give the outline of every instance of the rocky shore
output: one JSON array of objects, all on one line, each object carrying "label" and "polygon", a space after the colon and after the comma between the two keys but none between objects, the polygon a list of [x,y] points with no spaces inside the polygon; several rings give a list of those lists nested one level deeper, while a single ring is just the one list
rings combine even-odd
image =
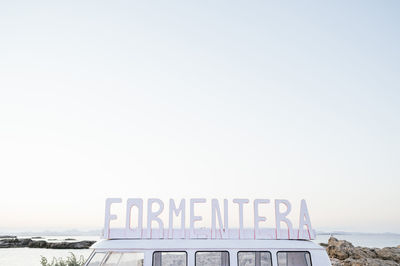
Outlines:
[{"label": "rocky shore", "polygon": [[14,236],[9,236],[4,238],[0,238],[0,248],[35,248],[58,249],[86,249],[96,242],[94,241],[75,241],[71,240],[57,241],[51,242],[53,241],[47,241],[40,238],[18,238]]},{"label": "rocky shore", "polygon": [[350,242],[343,240],[339,240],[331,236],[327,244],[320,244],[326,248],[326,250],[331,260],[333,266],[391,266],[400,265],[400,246],[396,247],[374,248],[358,247],[354,247]]},{"label": "rocky shore", "polygon": [[[400,266],[400,246],[396,247],[375,248],[359,247],[354,247],[350,242],[343,240],[339,240],[331,236],[327,244],[320,244],[325,247],[333,266]],[[58,249],[86,249],[96,242],[94,241],[78,241],[71,239],[58,240],[54,239],[56,241],[47,241],[39,237],[25,238],[18,238],[14,236],[0,236],[0,248],[35,248]]]}]

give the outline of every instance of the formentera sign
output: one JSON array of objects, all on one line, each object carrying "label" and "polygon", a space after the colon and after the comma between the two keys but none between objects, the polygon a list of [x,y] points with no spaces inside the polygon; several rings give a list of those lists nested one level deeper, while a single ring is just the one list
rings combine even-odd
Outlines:
[{"label": "formentera sign", "polygon": [[[209,201],[203,198],[182,199],[178,202],[173,199],[169,199],[168,213],[163,214],[165,207],[164,203],[161,199],[151,198],[147,200],[147,226],[143,227],[144,219],[144,200],[140,198],[131,198],[127,199],[124,207],[125,211],[125,226],[122,228],[110,228],[111,221],[118,220],[117,215],[111,212],[112,205],[117,205],[122,204],[122,198],[106,198],[104,231],[103,238],[108,239],[122,238],[141,239],[311,239],[315,239],[315,232],[312,228],[307,206],[305,199],[300,201],[300,213],[298,223],[298,229],[293,228],[293,223],[288,217],[292,209],[291,204],[288,200],[282,199],[277,199],[273,201],[266,199],[255,199],[251,205],[249,199],[233,199],[230,203],[225,199],[221,202],[217,199],[213,199]],[[201,227],[197,225],[205,218],[196,213],[196,209],[201,205],[208,205],[211,216],[209,227]],[[228,208],[230,204],[236,205],[238,211],[236,215],[239,226],[238,228],[230,228]],[[253,208],[253,215],[252,219],[254,223],[251,228],[244,227],[244,207],[248,208],[249,203]],[[261,214],[259,210],[262,205],[273,208],[275,217],[266,217]],[[271,219],[275,220],[275,228],[264,228],[259,224]],[[168,227],[160,216],[164,216],[168,215]],[[179,225],[174,225],[174,218],[180,220]],[[189,221],[186,220],[187,208],[189,211]],[[136,216],[131,215],[134,210]],[[190,226],[186,228],[187,221]]]}]

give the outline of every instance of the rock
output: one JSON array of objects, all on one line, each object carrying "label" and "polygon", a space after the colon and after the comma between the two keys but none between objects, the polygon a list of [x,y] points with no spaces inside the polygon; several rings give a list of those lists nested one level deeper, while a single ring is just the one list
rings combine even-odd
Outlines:
[{"label": "rock", "polygon": [[356,260],[356,259],[349,258],[343,261],[339,261],[337,265],[336,263],[335,265],[352,266],[398,266],[399,264],[393,261],[391,261],[376,259],[365,258]]},{"label": "rock", "polygon": [[332,266],[342,266],[343,265],[342,261],[335,258],[331,258],[331,262]]},{"label": "rock", "polygon": [[0,248],[10,248],[11,247],[11,243],[10,245],[9,241],[0,240]]},{"label": "rock", "polygon": [[371,258],[377,258],[377,255],[374,249],[367,248],[361,247],[356,247],[358,248],[354,248],[352,252],[350,257],[354,259]]},{"label": "rock", "polygon": [[41,240],[37,241],[31,241],[28,245],[29,248],[47,248],[47,244],[49,244],[44,240]]},{"label": "rock", "polygon": [[22,238],[24,239],[19,239],[19,244],[25,247],[29,245],[31,241],[32,242],[33,242],[32,239],[28,238]]},{"label": "rock", "polygon": [[392,247],[383,248],[381,249],[377,248],[355,247],[349,242],[344,240],[339,240],[333,237],[331,237],[328,242],[328,246],[326,248],[328,254],[331,259],[332,266],[387,266],[400,265],[400,248]]},{"label": "rock", "polygon": [[24,238],[20,239],[16,238],[6,238],[4,239],[0,239],[0,248],[18,248],[22,247],[37,248],[60,249],[87,249],[96,242],[94,241],[86,241],[64,242],[48,242],[44,240],[33,240],[30,238]]},{"label": "rock", "polygon": [[4,239],[0,239],[0,248],[11,248],[20,247],[24,247],[29,245],[30,241],[33,241],[30,239],[23,239],[11,238],[8,238]]},{"label": "rock", "polygon": [[354,247],[351,243],[344,240],[339,240],[333,237],[329,237],[331,238],[328,241],[328,246],[326,249],[329,257],[334,258],[336,258],[340,260],[344,260],[350,257],[354,249]]},{"label": "rock", "polygon": [[6,235],[2,235],[1,234],[0,239],[7,238],[17,238],[17,236]]},{"label": "rock", "polygon": [[60,242],[48,243],[48,247],[46,248],[57,249],[86,249],[88,248],[96,242],[94,241],[81,241],[77,242]]},{"label": "rock", "polygon": [[86,249],[91,247],[89,246],[91,246],[96,242],[94,241],[81,241],[72,243],[70,243],[74,245],[73,246],[72,248],[77,249]]},{"label": "rock", "polygon": [[400,264],[400,248],[392,247],[384,247],[386,248],[379,249],[378,248],[376,252],[378,257],[384,260],[391,260],[396,262]]},{"label": "rock", "polygon": [[328,248],[328,244],[326,243],[319,243],[319,245],[326,248],[327,246]]}]

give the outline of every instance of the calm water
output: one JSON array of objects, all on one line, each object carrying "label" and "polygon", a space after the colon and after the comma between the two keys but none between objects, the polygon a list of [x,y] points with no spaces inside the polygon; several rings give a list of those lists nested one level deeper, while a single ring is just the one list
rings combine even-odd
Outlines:
[{"label": "calm water", "polygon": [[[40,263],[41,256],[45,256],[50,260],[54,257],[67,257],[71,251],[78,256],[83,255],[86,259],[90,254],[92,250],[67,250],[45,249],[15,248],[0,249],[0,266],[41,266]],[[349,235],[335,235],[336,238],[351,241],[355,246],[378,247],[396,246],[400,245],[400,235],[388,234],[353,234]],[[58,239],[73,238],[79,240],[97,240],[100,238],[96,236],[58,236],[56,237],[47,237],[47,239]],[[330,235],[318,235],[317,238],[314,242],[319,243],[323,242],[326,243]]]},{"label": "calm water", "polygon": [[[397,247],[400,243],[400,234],[350,234],[348,235],[332,235],[336,238],[340,240],[346,240],[350,242],[355,246],[372,247],[380,248],[387,247]],[[327,243],[330,236],[328,235],[318,235],[314,242],[319,243]]]},{"label": "calm water", "polygon": [[[40,261],[42,256],[46,257],[50,262],[53,257],[60,258],[65,258],[70,255],[71,251],[73,253],[78,257],[82,255],[86,258],[91,254],[91,250],[87,249],[77,250],[78,249],[70,250],[49,249],[29,248],[0,248],[0,266],[41,266]],[[78,240],[99,240],[99,236],[50,236],[42,238],[48,241],[53,241],[53,239],[62,240],[68,238],[72,238]],[[22,238],[27,236],[23,236]]]},{"label": "calm water", "polygon": [[64,258],[68,256],[71,251],[78,256],[83,255],[86,259],[90,254],[91,250],[65,250],[47,249],[25,248],[8,248],[6,249],[0,249],[0,266],[41,266],[40,262],[41,256],[46,256],[50,262],[52,257],[58,257],[56,258],[62,257]]}]

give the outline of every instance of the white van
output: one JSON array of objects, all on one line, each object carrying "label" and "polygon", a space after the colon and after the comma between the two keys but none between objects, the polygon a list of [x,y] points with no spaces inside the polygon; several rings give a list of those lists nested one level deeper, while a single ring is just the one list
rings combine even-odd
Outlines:
[{"label": "white van", "polygon": [[[263,204],[269,206],[270,199],[255,199],[253,204],[254,218],[254,228],[243,228],[243,211],[244,205],[249,203],[249,199],[233,199],[232,203],[238,205],[238,214],[239,228],[229,228],[229,209],[228,200],[223,200],[223,213],[220,203],[217,199],[211,199],[210,213],[211,221],[210,227],[196,228],[196,223],[202,221],[202,216],[196,214],[196,205],[206,204],[207,200],[198,198],[188,200],[190,209],[186,210],[186,199],[181,199],[179,205],[171,198],[169,202],[169,219],[168,227],[163,226],[165,222],[161,219],[165,204],[159,199],[147,199],[147,227],[143,228],[144,200],[139,198],[131,198],[126,201],[125,227],[112,227],[110,222],[118,219],[118,215],[111,210],[111,205],[117,205],[122,203],[122,199],[118,198],[106,199],[105,218],[103,234],[103,239],[92,246],[94,250],[84,266],[331,266],[330,261],[324,248],[310,241],[315,238],[315,232],[312,228],[305,200],[301,200],[300,208],[299,229],[294,229],[288,217],[292,206],[288,200],[275,200],[274,204],[276,228],[260,228],[260,223],[268,219],[259,212],[259,205]],[[180,227],[175,228],[173,222],[175,216],[180,215]],[[189,228],[185,228],[185,213],[189,213]],[[133,207],[137,215],[131,215]],[[286,229],[281,228],[282,223],[286,224]],[[281,205],[285,205],[285,210],[280,209]],[[133,218],[135,227],[131,227]],[[153,223],[159,226],[154,228]]]},{"label": "white van", "polygon": [[313,266],[331,266],[330,260],[324,248],[311,241],[305,240],[224,240],[202,239],[110,239],[99,241],[92,246],[93,252],[84,266]]}]

